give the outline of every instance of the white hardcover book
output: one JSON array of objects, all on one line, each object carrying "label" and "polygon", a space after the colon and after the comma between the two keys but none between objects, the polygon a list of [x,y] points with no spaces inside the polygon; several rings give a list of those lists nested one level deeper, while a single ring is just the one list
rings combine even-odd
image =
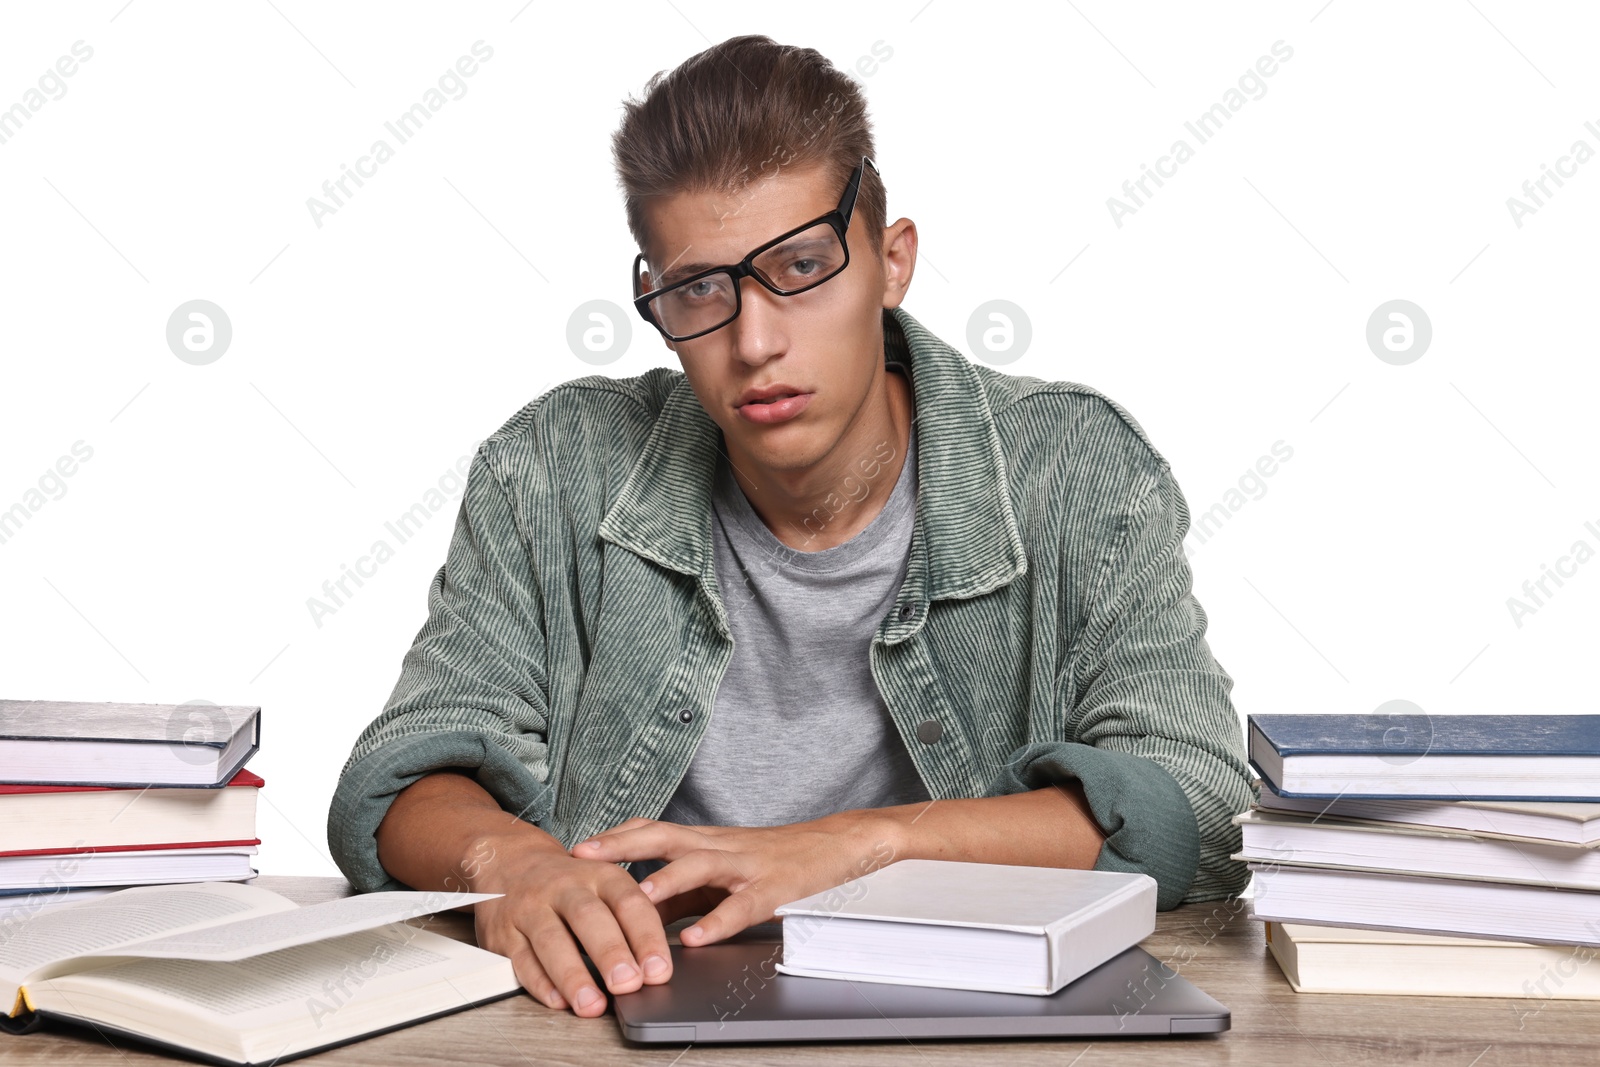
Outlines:
[{"label": "white hardcover book", "polygon": [[1301,866],[1250,861],[1247,866],[1256,873],[1250,918],[1266,921],[1407,931],[1447,936],[1572,945],[1600,945],[1600,893],[1479,878],[1449,878],[1349,868]]},{"label": "white hardcover book", "polygon": [[1321,798],[1285,797],[1263,782],[1258,808],[1265,811],[1440,828],[1515,840],[1529,840],[1586,847],[1600,846],[1600,803],[1565,802],[1386,799],[1362,797]]},{"label": "white hardcover book", "polygon": [[1230,858],[1250,862],[1322,867],[1347,867],[1457,878],[1474,878],[1600,891],[1600,850],[1546,842],[1518,841],[1430,828],[1324,818],[1313,821],[1304,817],[1252,809],[1232,819],[1241,829],[1242,849]]},{"label": "white hardcover book", "polygon": [[211,881],[245,881],[256,876],[250,860],[258,851],[255,845],[227,845],[152,849],[129,849],[0,856],[0,891],[28,891],[62,882],[73,888],[181,883]]},{"label": "white hardcover book", "polygon": [[57,701],[0,699],[0,775],[8,784],[193,787],[222,787],[260,747],[260,710],[258,706]]},{"label": "white hardcover book", "polygon": [[1154,932],[1157,882],[1144,874],[907,858],[774,910],[783,920],[783,961],[774,965],[782,973],[814,977],[1039,995],[1051,995]]}]

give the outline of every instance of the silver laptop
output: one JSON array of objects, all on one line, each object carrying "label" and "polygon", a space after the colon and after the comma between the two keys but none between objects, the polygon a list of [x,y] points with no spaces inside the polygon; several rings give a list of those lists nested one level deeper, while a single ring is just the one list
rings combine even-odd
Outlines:
[{"label": "silver laptop", "polygon": [[1049,996],[970,991],[779,974],[772,965],[782,959],[781,926],[775,922],[757,925],[726,941],[696,948],[672,945],[674,972],[669,982],[611,997],[623,1037],[639,1043],[673,1043],[849,1041],[942,1038],[1001,1038],[1141,1036],[1222,1032],[1230,1029],[1230,1011],[1141,948],[1132,947]]}]

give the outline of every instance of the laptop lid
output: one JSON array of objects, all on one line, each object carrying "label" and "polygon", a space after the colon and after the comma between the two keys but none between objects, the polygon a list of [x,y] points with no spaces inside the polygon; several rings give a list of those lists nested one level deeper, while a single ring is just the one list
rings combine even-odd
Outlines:
[{"label": "laptop lid", "polygon": [[1220,1032],[1231,1028],[1231,1011],[1135,945],[1050,996],[971,991],[779,974],[773,965],[782,959],[782,941],[749,939],[760,928],[782,929],[769,922],[726,941],[697,948],[671,945],[675,972],[667,983],[611,996],[623,1037],[638,1043],[781,1042],[895,1040],[926,1038],[999,1038],[1139,1036]]}]

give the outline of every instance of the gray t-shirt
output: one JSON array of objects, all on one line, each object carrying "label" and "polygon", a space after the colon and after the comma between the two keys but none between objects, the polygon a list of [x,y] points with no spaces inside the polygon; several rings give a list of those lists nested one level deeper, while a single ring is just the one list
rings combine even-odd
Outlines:
[{"label": "gray t-shirt", "polygon": [[[869,651],[872,636],[894,604],[906,572],[916,502],[916,439],[913,425],[906,460],[885,506],[869,525],[845,543],[811,553],[789,548],[768,529],[733,477],[726,458],[720,459],[714,485],[712,527],[716,572],[734,636],[734,654],[716,693],[711,720],[661,819],[687,825],[766,826],[805,821],[846,809],[882,807],[931,799],[870,674]],[[640,880],[663,864],[655,860],[635,862],[632,873]],[[844,501],[861,490],[852,484],[838,492]]]}]

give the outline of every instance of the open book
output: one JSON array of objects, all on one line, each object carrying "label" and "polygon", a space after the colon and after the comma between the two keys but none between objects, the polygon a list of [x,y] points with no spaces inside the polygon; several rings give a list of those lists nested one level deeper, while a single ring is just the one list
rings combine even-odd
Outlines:
[{"label": "open book", "polygon": [[220,1064],[268,1064],[315,1052],[514,994],[521,988],[508,958],[411,925],[402,920],[492,898],[498,894],[395,892],[363,894],[303,907],[262,887],[223,882],[137,887],[7,922],[0,931],[0,1004],[9,1005],[9,1018],[0,1014],[0,1030],[22,1034],[56,1018],[161,1045]]}]

